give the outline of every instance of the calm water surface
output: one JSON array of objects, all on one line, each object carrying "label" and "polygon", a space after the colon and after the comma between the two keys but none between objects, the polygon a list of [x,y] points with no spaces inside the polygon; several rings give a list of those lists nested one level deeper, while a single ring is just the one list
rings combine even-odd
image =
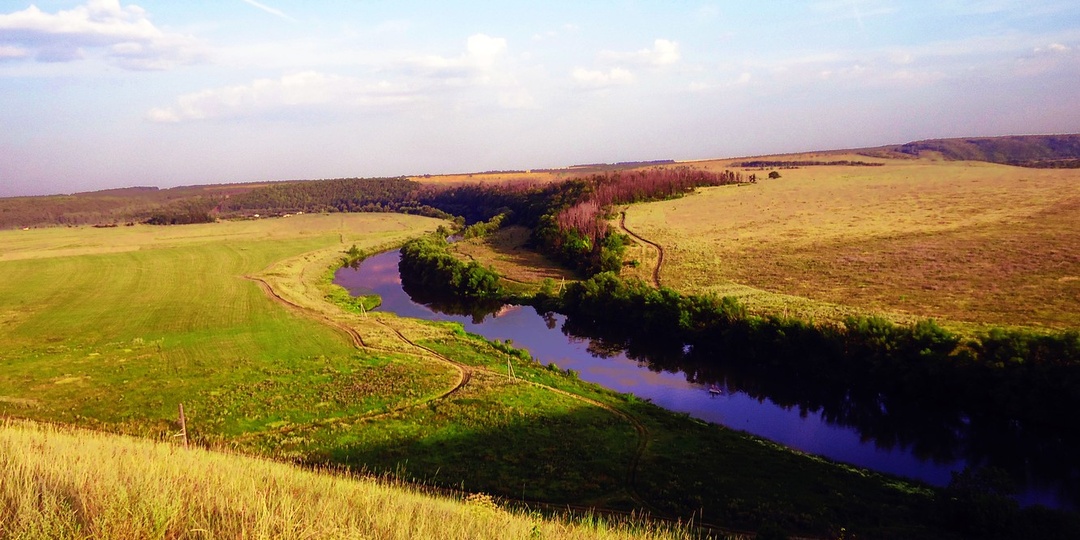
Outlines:
[{"label": "calm water surface", "polygon": [[[915,443],[906,444],[865,435],[856,428],[827,420],[816,407],[780,406],[767,397],[752,397],[728,380],[706,385],[688,381],[689,376],[681,371],[650,370],[646,363],[627,358],[625,354],[563,332],[564,316],[558,314],[543,316],[530,306],[505,306],[494,314],[475,316],[447,314],[415,301],[403,290],[398,269],[400,252],[392,251],[369,257],[356,268],[341,268],[333,281],[356,295],[376,293],[383,298],[381,309],[403,316],[431,320],[460,322],[466,330],[493,340],[511,340],[516,347],[528,349],[534,358],[545,364],[553,363],[577,371],[581,378],[619,392],[631,393],[669,410],[686,413],[695,418],[743,430],[799,450],[866,468],[916,479],[940,486],[948,484],[952,472],[962,470],[967,464],[962,449],[942,452],[937,446],[932,452]],[[1063,480],[1030,474],[1017,498],[1024,504],[1041,504],[1076,509],[1075,498],[1063,492]],[[947,430],[955,432],[957,426],[947,426]],[[962,434],[951,438],[965,439]]]}]

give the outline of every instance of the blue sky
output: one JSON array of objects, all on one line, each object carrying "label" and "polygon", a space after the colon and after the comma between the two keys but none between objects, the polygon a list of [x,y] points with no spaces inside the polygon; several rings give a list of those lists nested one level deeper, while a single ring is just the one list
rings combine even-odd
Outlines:
[{"label": "blue sky", "polygon": [[0,196],[75,192],[135,185],[159,186],[355,176],[388,176],[567,166],[579,163],[661,159],[692,159],[878,145],[938,137],[1080,132],[1080,3],[1073,1],[845,0],[750,2],[485,2],[224,0],[206,1],[0,1]]}]

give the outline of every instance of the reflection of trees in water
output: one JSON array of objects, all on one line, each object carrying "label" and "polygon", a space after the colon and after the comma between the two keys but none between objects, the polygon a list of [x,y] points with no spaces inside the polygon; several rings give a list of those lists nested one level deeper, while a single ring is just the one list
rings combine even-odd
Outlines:
[{"label": "reflection of trees in water", "polygon": [[768,399],[782,408],[798,410],[801,416],[818,415],[827,423],[855,429],[864,443],[871,441],[880,449],[904,449],[920,460],[944,463],[963,461],[972,466],[994,467],[1006,470],[1018,485],[1057,485],[1059,501],[1075,507],[1080,498],[1080,433],[1008,418],[998,414],[962,409],[957,395],[936,387],[914,388],[902,381],[862,380],[858,373],[795,373],[785,372],[755,358],[751,351],[727,350],[686,347],[682,343],[656,342],[630,328],[601,328],[568,318],[561,329],[566,335],[589,340],[588,351],[597,357],[610,358],[621,353],[656,372],[683,373],[690,382],[706,385],[717,385],[759,400]]},{"label": "reflection of trees in water", "polygon": [[402,288],[415,303],[423,305],[436,312],[451,315],[470,316],[474,324],[480,324],[489,316],[498,313],[503,306],[501,302],[494,300],[470,299],[461,296],[443,295],[426,291],[403,280]]}]

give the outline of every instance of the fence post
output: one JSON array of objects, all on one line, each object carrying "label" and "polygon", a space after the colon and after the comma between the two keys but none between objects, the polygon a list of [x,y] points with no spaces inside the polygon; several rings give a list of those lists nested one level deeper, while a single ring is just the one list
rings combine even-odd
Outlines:
[{"label": "fence post", "polygon": [[186,419],[184,411],[183,405],[181,402],[179,405],[179,419],[181,430],[181,434],[183,437],[183,441],[185,448],[188,448],[189,446],[188,434],[186,424]]}]

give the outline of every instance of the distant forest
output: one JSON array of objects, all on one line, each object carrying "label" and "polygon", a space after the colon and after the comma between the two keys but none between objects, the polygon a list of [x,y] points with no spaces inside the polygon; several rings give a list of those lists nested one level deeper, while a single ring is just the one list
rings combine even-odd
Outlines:
[{"label": "distant forest", "polygon": [[885,163],[845,160],[834,160],[830,161],[814,160],[751,160],[733,163],[732,166],[746,168],[794,168],[810,166],[883,166]]},{"label": "distant forest", "polygon": [[[180,187],[168,189],[138,187],[65,195],[0,198],[0,229],[52,226],[108,226],[139,223],[178,224],[303,212],[403,212],[439,217],[461,216],[469,223],[491,219],[501,207],[515,207],[516,219],[538,219],[538,188],[532,181],[518,181],[506,189],[491,190],[468,185],[438,187],[400,178],[349,178]],[[975,160],[1029,167],[1052,168],[1080,168],[1080,134],[925,140],[900,145],[857,150],[864,155],[882,157],[917,156],[931,151],[951,160]],[[672,160],[646,161],[580,165],[559,171],[572,171],[580,182],[592,177],[592,182],[622,174],[625,179],[651,165],[670,165]],[[747,160],[733,165],[748,168],[776,168],[815,165],[877,165],[859,161],[809,161]],[[590,213],[579,207],[560,217],[565,220]],[[741,181],[742,179],[694,180],[702,183]],[[589,226],[583,226],[584,236],[596,236]],[[522,197],[519,192],[532,190],[532,197]],[[580,183],[571,189],[594,189]]]}]

